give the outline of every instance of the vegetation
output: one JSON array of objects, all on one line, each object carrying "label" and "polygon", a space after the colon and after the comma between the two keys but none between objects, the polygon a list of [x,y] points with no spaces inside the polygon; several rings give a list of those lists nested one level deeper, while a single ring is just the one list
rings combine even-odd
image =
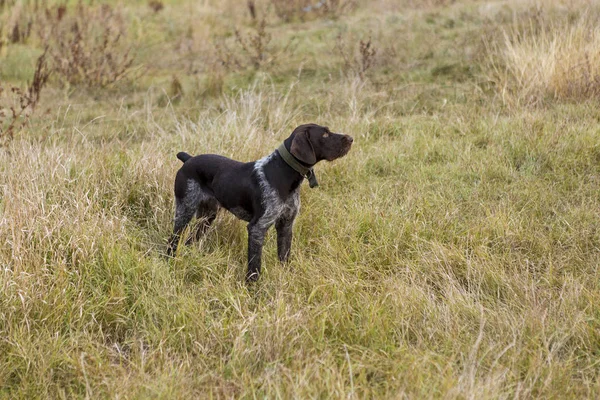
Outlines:
[{"label": "vegetation", "polygon": [[[600,394],[600,166],[598,25],[599,5],[585,1],[326,1],[327,8],[305,11],[305,2],[188,0],[83,2],[30,2],[0,1],[0,105],[3,134],[0,150],[0,373],[0,398],[465,398],[598,398]],[[317,165],[320,188],[301,187],[302,210],[296,224],[291,265],[278,265],[274,231],[265,244],[262,279],[255,285],[245,286],[246,225],[223,212],[202,242],[181,249],[173,261],[164,257],[172,222],[174,174],[180,166],[176,152],[216,153],[242,160],[258,159],[277,147],[296,125],[314,121],[356,138],[350,154],[339,161]],[[34,99],[13,125],[10,109],[20,102],[19,93]],[[42,33],[50,26],[62,33],[51,38]],[[240,65],[232,67],[223,61],[229,53]]]}]

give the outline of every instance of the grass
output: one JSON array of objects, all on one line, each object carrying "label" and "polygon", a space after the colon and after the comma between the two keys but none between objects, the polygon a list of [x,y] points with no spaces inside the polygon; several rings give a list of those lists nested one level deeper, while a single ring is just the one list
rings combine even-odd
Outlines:
[{"label": "grass", "polygon": [[[590,5],[586,13],[580,15],[576,12],[566,13],[566,17],[562,15],[556,16],[551,14],[557,10],[536,9],[534,15],[522,21],[517,21],[512,29],[505,33],[504,42],[499,51],[506,68],[499,68],[497,79],[504,88],[503,93],[505,101],[515,103],[539,103],[547,98],[572,99],[579,100],[598,96],[600,92],[598,88],[600,84],[600,61],[595,44],[600,40],[599,32],[594,21],[598,11],[598,7]],[[511,86],[510,80],[515,82]]]},{"label": "grass", "polygon": [[[0,280],[0,398],[20,398],[597,398],[599,394],[600,310],[600,156],[597,96],[574,87],[576,96],[554,96],[511,78],[515,67],[528,65],[520,58],[503,58],[518,46],[533,46],[540,56],[549,37],[571,39],[588,7],[573,1],[565,18],[559,2],[549,2],[538,15],[516,3],[455,2],[379,2],[371,8],[366,2],[332,20],[318,17],[305,21],[281,21],[260,1],[277,52],[294,40],[285,56],[259,70],[219,70],[211,40],[231,39],[235,28],[253,29],[246,9],[229,2],[178,0],[155,14],[143,0],[122,5],[139,73],[105,88],[63,85],[55,74],[27,126],[3,149],[0,159]],[[242,160],[258,159],[273,150],[296,125],[308,122],[322,123],[356,138],[352,151],[342,160],[318,165],[319,189],[301,188],[302,210],[296,222],[290,266],[278,265],[274,231],[268,234],[263,257],[264,274],[256,285],[245,286],[246,225],[223,212],[205,239],[181,250],[173,261],[163,258],[172,223],[174,175],[180,165],[176,152],[216,153]],[[40,45],[33,36],[27,43],[9,44],[0,62],[0,80],[24,85]],[[374,63],[361,80],[345,70],[345,60],[334,50],[340,33],[349,52],[370,36],[377,51]],[[536,24],[537,39],[511,40]],[[173,99],[173,76],[182,84],[180,97]]]}]

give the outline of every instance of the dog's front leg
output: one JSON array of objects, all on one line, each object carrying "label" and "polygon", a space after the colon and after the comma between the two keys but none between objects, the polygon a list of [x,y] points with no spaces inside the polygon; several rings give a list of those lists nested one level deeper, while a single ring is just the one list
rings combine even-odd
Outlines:
[{"label": "dog's front leg", "polygon": [[291,249],[292,237],[293,233],[292,232],[293,227],[294,217],[288,218],[280,218],[276,223],[277,239],[277,245],[278,257],[280,262],[284,263],[288,261]]},{"label": "dog's front leg", "polygon": [[246,277],[246,282],[253,282],[258,280],[260,274],[261,266],[262,249],[267,230],[268,230],[269,226],[265,226],[258,223],[251,223],[248,226],[248,269]]}]

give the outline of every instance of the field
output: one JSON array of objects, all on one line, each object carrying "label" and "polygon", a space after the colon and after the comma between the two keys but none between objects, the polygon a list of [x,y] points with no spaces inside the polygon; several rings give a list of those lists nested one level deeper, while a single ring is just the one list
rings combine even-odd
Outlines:
[{"label": "field", "polygon": [[[417,398],[472,399],[521,398],[600,398],[600,50],[600,3],[595,1],[295,0],[183,0],[62,3],[0,0],[0,141],[0,399],[60,398],[179,399],[202,398]],[[345,158],[316,166],[319,188],[301,187],[302,210],[295,224],[291,263],[278,264],[274,228],[268,234],[263,255],[263,273],[257,284],[245,285],[247,226],[224,211],[203,240],[181,248],[174,260],[164,257],[173,219],[173,181],[180,164],[176,152],[221,154],[240,160],[255,160],[273,151],[298,124],[316,122],[355,137],[353,148]]]}]

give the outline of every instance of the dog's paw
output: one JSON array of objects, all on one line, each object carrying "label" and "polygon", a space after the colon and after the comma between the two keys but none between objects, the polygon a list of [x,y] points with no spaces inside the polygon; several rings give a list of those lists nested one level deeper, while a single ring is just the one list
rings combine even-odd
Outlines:
[{"label": "dog's paw", "polygon": [[246,281],[246,283],[250,284],[255,282],[258,281],[259,277],[259,273],[257,272],[248,272],[245,279]]}]

